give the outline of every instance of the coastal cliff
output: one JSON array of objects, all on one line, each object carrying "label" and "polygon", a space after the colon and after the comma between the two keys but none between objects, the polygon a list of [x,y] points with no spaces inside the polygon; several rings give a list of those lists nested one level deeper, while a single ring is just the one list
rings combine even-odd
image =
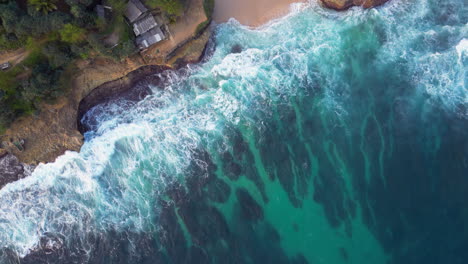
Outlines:
[{"label": "coastal cliff", "polygon": [[[206,45],[211,35],[210,30],[205,30],[192,38],[182,42],[174,51],[167,48],[168,55],[165,61],[151,55],[160,52],[160,50],[150,50],[144,53],[126,59],[120,62],[116,62],[110,59],[100,58],[89,60],[84,60],[77,63],[70,90],[66,95],[60,98],[53,103],[42,103],[40,110],[31,115],[24,116],[15,121],[4,134],[0,136],[0,156],[4,157],[8,154],[16,156],[14,164],[18,169],[21,164],[34,165],[51,162],[68,150],[73,151],[79,151],[83,143],[83,133],[84,129],[79,127],[79,121],[83,114],[95,105],[105,101],[108,97],[117,95],[129,88],[145,75],[168,69],[173,69],[185,64],[198,62],[202,57]],[[338,10],[342,10],[358,5],[368,8],[383,4],[389,0],[322,0],[324,6]],[[8,155],[8,161],[13,160]]]},{"label": "coastal cliff", "polygon": [[378,6],[383,4],[389,0],[321,0],[322,3],[328,8],[334,9],[337,10],[345,10],[353,6],[362,6],[365,8],[370,8]]},{"label": "coastal cliff", "polygon": [[68,150],[79,151],[83,143],[83,136],[78,129],[78,124],[80,103],[86,98],[85,103],[80,105],[82,112],[103,101],[108,97],[123,92],[144,76],[167,69],[172,69],[187,63],[196,63],[201,58],[211,34],[210,30],[205,30],[203,33],[188,41],[174,52],[167,61],[153,60],[148,62],[138,55],[127,59],[121,62],[116,62],[110,59],[101,58],[77,63],[77,68],[70,90],[66,96],[60,98],[53,104],[43,103],[37,113],[22,117],[14,122],[4,134],[0,136],[0,153],[10,153],[17,157],[20,162],[33,165],[51,162]]}]

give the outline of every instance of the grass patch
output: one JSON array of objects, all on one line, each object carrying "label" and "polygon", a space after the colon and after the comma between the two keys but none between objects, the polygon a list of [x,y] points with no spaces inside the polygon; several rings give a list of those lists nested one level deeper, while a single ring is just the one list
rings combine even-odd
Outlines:
[{"label": "grass patch", "polygon": [[169,15],[170,16],[179,16],[183,14],[184,5],[183,4],[180,0],[147,0],[145,3],[151,8],[153,9],[158,8]]}]

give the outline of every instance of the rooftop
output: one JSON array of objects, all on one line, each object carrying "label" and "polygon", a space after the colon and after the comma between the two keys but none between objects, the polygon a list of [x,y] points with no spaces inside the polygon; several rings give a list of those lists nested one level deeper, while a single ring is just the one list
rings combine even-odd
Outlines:
[{"label": "rooftop", "polygon": [[127,7],[125,11],[125,15],[130,22],[132,23],[138,19],[142,14],[148,11],[148,9],[138,0],[130,0],[127,5]]},{"label": "rooftop", "polygon": [[136,36],[138,36],[148,31],[153,28],[158,26],[158,25],[153,16],[149,14],[137,21],[133,24],[133,29]]},{"label": "rooftop", "polygon": [[156,27],[137,37],[136,42],[138,46],[141,50],[145,49],[152,45],[161,41],[165,38],[163,33],[160,28]]}]

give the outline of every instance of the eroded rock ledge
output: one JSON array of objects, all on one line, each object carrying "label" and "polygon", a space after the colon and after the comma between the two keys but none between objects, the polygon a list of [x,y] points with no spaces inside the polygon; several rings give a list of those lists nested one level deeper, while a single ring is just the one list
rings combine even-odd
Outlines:
[{"label": "eroded rock ledge", "polygon": [[[145,80],[158,73],[171,69],[167,66],[161,65],[146,65],[148,66],[143,66],[138,69],[119,79],[102,84],[94,89],[85,97],[81,101],[78,108],[77,126],[79,131],[83,134],[89,130],[80,122],[82,118],[89,110],[95,106],[120,97],[125,96],[125,93],[140,82]],[[157,79],[157,76],[153,77]]]},{"label": "eroded rock ledge", "polygon": [[339,10],[345,10],[353,6],[362,6],[365,8],[370,8],[378,6],[383,4],[390,0],[321,0],[324,6],[325,6],[332,9]]},{"label": "eroded rock ledge", "polygon": [[13,155],[3,152],[5,153],[0,153],[0,189],[7,184],[25,177],[29,175],[31,170],[34,169],[30,166],[26,165],[19,162],[18,158]]}]

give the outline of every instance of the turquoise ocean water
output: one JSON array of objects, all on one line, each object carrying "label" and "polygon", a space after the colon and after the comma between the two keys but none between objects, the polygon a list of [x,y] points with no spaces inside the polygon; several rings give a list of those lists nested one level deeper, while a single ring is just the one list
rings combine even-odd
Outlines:
[{"label": "turquoise ocean water", "polygon": [[324,9],[314,1],[307,5],[296,5],[291,15],[258,29],[250,29],[233,21],[217,26],[206,61],[181,70],[161,74],[162,82],[143,81],[138,87],[150,88],[151,94],[137,102],[121,98],[96,107],[82,121],[91,128],[80,153],[68,152],[53,163],[37,167],[31,176],[6,186],[0,192],[0,263],[332,263],[468,263],[468,93],[466,84],[468,60],[468,6],[461,0],[394,0],[381,7],[370,10],[356,8],[340,13]]}]

